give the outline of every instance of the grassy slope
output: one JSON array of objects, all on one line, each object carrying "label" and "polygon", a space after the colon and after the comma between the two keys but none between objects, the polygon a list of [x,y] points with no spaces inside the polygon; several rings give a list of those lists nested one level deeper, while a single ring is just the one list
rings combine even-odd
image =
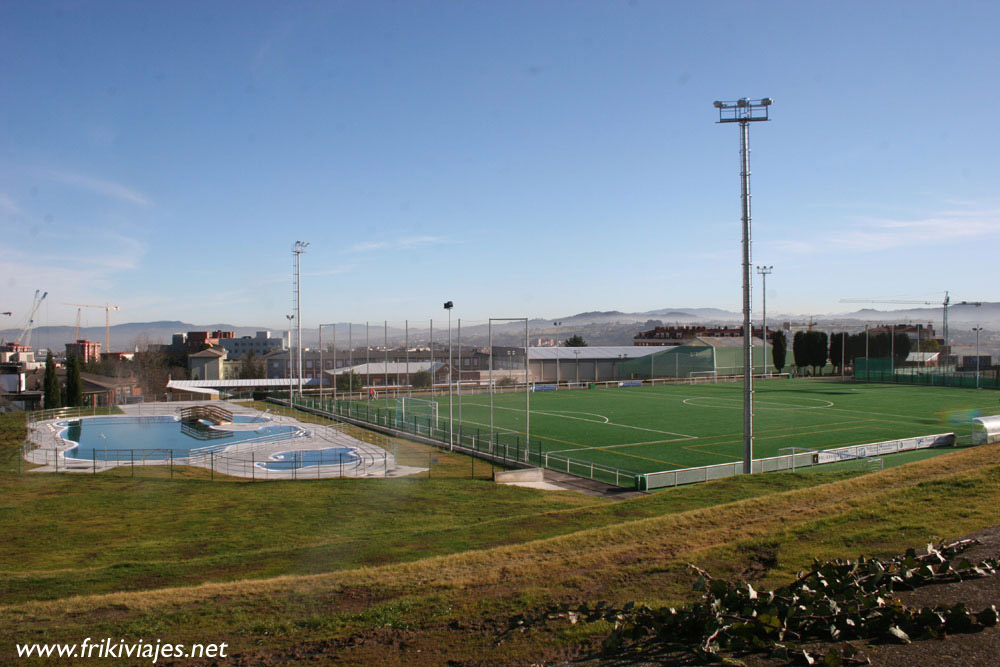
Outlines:
[{"label": "grassy slope", "polygon": [[[530,632],[498,645],[494,642],[507,616],[547,600],[586,599],[639,599],[650,602],[681,601],[691,594],[684,564],[691,561],[723,575],[744,572],[772,581],[785,579],[812,558],[887,553],[937,537],[952,537],[995,522],[1000,494],[1000,446],[989,446],[959,451],[873,475],[835,480],[815,475],[769,475],[679,489],[620,504],[567,508],[551,517],[557,536],[529,541],[535,535],[506,534],[512,544],[376,567],[365,567],[322,574],[286,576],[262,580],[8,604],[0,609],[0,657],[9,656],[13,641],[30,637],[76,641],[87,636],[162,637],[170,641],[227,641],[247,660],[313,659],[363,663],[394,661],[434,664],[450,659],[471,663],[550,659],[573,653],[570,646],[599,630],[556,625],[550,632]],[[213,485],[201,483],[167,499],[171,501]],[[15,487],[22,478],[2,481]],[[782,486],[802,488],[780,492]]]},{"label": "grassy slope", "polygon": [[[205,470],[179,468],[171,480],[164,466],[141,467],[133,479],[127,467],[103,474],[16,474],[17,446],[23,437],[23,426],[16,416],[0,416],[0,535],[0,603],[50,599],[72,595],[143,589],[292,574],[306,574],[393,563],[571,533],[576,530],[659,514],[671,510],[705,506],[775,490],[776,480],[762,477],[749,484],[720,484],[713,488],[689,487],[649,503],[618,504],[574,493],[538,491],[492,484],[489,465],[479,462],[474,472],[470,458],[434,450],[431,474],[391,480],[364,479],[251,482],[218,476],[213,484]],[[400,441],[401,455],[415,461],[429,461],[430,447]],[[816,484],[813,479],[799,478],[795,485]]]}]

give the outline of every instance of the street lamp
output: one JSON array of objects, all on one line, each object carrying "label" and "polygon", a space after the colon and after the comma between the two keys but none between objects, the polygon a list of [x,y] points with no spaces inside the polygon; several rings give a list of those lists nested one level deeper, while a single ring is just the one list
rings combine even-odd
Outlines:
[{"label": "street lamp", "polygon": [[[292,402],[292,388],[294,379],[292,373],[293,366],[292,363],[292,350],[290,346],[289,351],[288,373],[289,383],[289,405],[291,408]],[[292,333],[292,320],[294,319],[294,315],[285,315],[289,322],[289,339],[291,339]]]},{"label": "street lamp", "polygon": [[980,333],[983,329],[982,327],[978,326],[972,329],[976,335],[976,389],[980,388],[980,352],[979,343]]},{"label": "street lamp", "polygon": [[772,273],[773,266],[756,266],[757,273],[762,276],[762,316],[763,322],[762,326],[764,350],[763,361],[763,373],[766,377],[768,373],[767,346],[768,342],[767,332],[766,307],[766,276]]},{"label": "street lamp", "polygon": [[453,301],[448,301],[443,304],[444,309],[448,310],[448,335],[449,355],[448,359],[449,363],[448,373],[449,391],[449,448],[452,452],[454,447],[453,430],[453,392],[452,363],[453,365],[452,354],[451,323],[451,312],[453,308]]},{"label": "street lamp", "polygon": [[740,123],[741,167],[742,228],[743,232],[742,249],[743,314],[744,343],[743,347],[744,365],[744,451],[743,474],[752,474],[753,441],[752,339],[751,318],[751,235],[749,147],[749,123],[769,120],[768,112],[772,101],[771,97],[758,100],[743,98],[734,102],[715,101],[713,106],[719,110],[719,123]]}]

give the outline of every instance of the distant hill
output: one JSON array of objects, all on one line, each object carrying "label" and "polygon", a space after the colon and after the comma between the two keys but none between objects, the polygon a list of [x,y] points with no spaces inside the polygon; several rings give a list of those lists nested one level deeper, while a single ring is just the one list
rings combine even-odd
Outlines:
[{"label": "distant hill", "polygon": [[[658,323],[666,325],[681,323],[734,324],[742,321],[742,313],[714,308],[669,307],[636,313],[617,311],[592,311],[554,318],[534,318],[529,321],[530,338],[566,339],[575,334],[582,335],[591,345],[630,345],[634,334]],[[280,336],[283,330],[261,326],[239,327],[224,323],[196,324],[180,321],[157,321],[113,325],[110,329],[111,349],[117,351],[130,350],[142,342],[169,343],[173,334],[178,332],[223,330],[236,332],[237,336],[251,336],[260,330],[270,330],[273,336]],[[769,313],[768,321],[794,320],[880,322],[932,322],[937,329],[941,325],[942,308],[930,307],[884,310],[866,308],[846,313],[813,315]],[[949,317],[953,331],[977,325],[994,330],[1000,329],[1000,302],[985,302],[981,307],[958,304],[949,307]],[[34,328],[31,341],[33,347],[52,348],[60,351],[73,339],[74,326],[41,327]],[[494,324],[494,341],[498,344],[516,344],[523,340],[523,323]],[[462,326],[463,344],[484,345],[490,340],[488,324]],[[339,346],[346,347],[349,324],[343,321],[335,326],[324,326],[324,344],[336,338]],[[409,333],[410,344],[426,344],[430,337],[427,321],[410,321]],[[104,343],[104,329],[101,325],[81,328],[79,337]],[[364,345],[365,323],[351,323],[354,346]],[[405,338],[404,328],[390,326],[387,333],[390,344],[401,344]],[[316,346],[320,340],[317,328],[304,328],[302,337],[307,346]],[[369,329],[371,345],[380,345],[385,335],[379,325],[372,324]],[[435,343],[440,344],[448,339],[444,321],[435,321]],[[16,328],[0,331],[4,340],[15,340],[20,332]]]}]

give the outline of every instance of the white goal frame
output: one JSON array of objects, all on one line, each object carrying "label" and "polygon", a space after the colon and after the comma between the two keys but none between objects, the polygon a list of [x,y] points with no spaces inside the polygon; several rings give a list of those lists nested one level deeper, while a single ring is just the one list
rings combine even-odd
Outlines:
[{"label": "white goal frame", "polygon": [[688,378],[690,384],[696,384],[702,381],[716,383],[718,382],[718,373],[715,369],[710,371],[689,371]]},{"label": "white goal frame", "polygon": [[430,417],[435,428],[439,422],[439,406],[437,402],[433,400],[406,396],[396,397],[397,412],[400,412],[404,425],[413,413],[422,418],[426,418]]}]

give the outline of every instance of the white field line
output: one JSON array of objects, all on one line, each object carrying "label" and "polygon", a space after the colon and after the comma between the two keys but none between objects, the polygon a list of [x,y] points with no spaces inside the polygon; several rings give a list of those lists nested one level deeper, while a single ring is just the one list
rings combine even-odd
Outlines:
[{"label": "white field line", "polygon": [[619,448],[648,445],[663,445],[678,442],[683,442],[692,438],[677,438],[675,439],[657,440],[641,442],[634,442],[609,445],[590,445],[584,446],[574,449],[570,449],[551,451],[546,452],[547,455],[554,455],[569,452],[574,452],[590,450],[607,450]]},{"label": "white field line", "polygon": [[[695,407],[700,407],[730,409],[737,409],[742,408],[742,399],[726,397],[710,396],[683,399],[683,404]],[[825,404],[811,406],[782,403],[764,400],[755,400],[754,405],[769,409],[805,410],[824,409],[828,409],[834,406],[834,402],[823,399],[817,399],[802,397],[806,400],[812,400]],[[701,404],[698,400],[727,402],[731,404],[719,405]]]},{"label": "white field line", "polygon": [[[676,436],[683,439],[696,439],[700,436],[679,433],[662,430],[617,423],[609,421],[601,425],[605,425],[642,431]],[[589,422],[592,423],[602,423],[591,420],[565,415],[560,415],[554,414],[550,416]],[[523,410],[500,406],[494,406],[494,409],[505,410],[517,412],[523,412]],[[542,414],[547,414],[540,411],[538,412]]]}]

